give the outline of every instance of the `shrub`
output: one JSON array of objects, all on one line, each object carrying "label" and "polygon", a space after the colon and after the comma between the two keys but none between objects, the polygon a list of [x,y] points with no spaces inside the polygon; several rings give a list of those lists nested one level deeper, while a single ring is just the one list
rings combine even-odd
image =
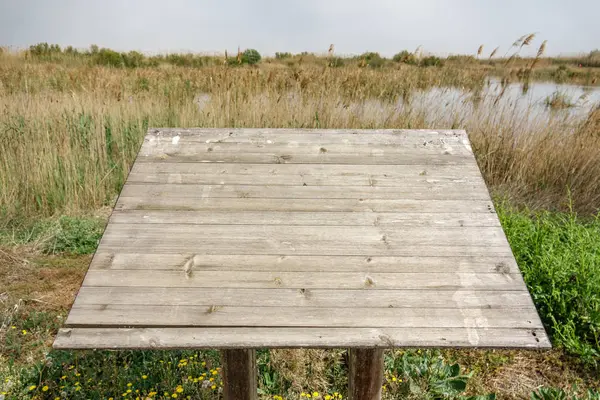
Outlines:
[{"label": "shrub", "polygon": [[590,220],[583,220],[572,213],[556,213],[542,212],[535,214],[505,210],[499,206],[499,215],[506,234],[542,320],[555,344],[563,347],[589,365],[597,365],[600,360],[600,272],[600,215]]},{"label": "shrub", "polygon": [[139,52],[135,51],[131,51],[123,55],[122,53],[122,56],[124,65],[129,68],[135,68],[143,66],[144,62],[144,55]]},{"label": "shrub", "polygon": [[275,54],[275,58],[278,59],[282,59],[291,58],[292,56],[293,55],[289,52],[276,52]]},{"label": "shrub", "polygon": [[104,223],[100,220],[91,218],[78,218],[63,216],[58,221],[56,225],[51,239],[47,241],[44,251],[53,254],[59,253],[82,254],[89,254],[94,252],[102,235]]},{"label": "shrub", "polygon": [[248,49],[243,52],[242,57],[242,63],[244,63],[252,65],[256,64],[261,60],[261,56],[259,52],[257,50],[253,49]]},{"label": "shrub", "polygon": [[47,58],[54,54],[61,54],[61,50],[60,46],[55,44],[51,45],[47,43],[38,43],[38,44],[30,46],[28,52],[30,56],[41,58]]},{"label": "shrub", "polygon": [[100,65],[116,67],[122,67],[125,65],[124,60],[121,54],[115,51],[108,49],[102,49],[94,53],[94,59],[96,64]]},{"label": "shrub", "polygon": [[360,58],[364,61],[365,65],[366,65],[372,68],[379,68],[383,66],[385,62],[385,59],[380,56],[379,53],[373,52],[368,52],[361,55]]},{"label": "shrub", "polygon": [[407,51],[408,50],[404,50],[399,53],[393,56],[393,61],[398,62],[414,65],[418,63],[416,58],[414,54]]},{"label": "shrub", "polygon": [[428,56],[421,59],[419,64],[424,67],[435,66],[440,67],[444,64],[443,60],[438,57],[431,55],[433,56]]}]

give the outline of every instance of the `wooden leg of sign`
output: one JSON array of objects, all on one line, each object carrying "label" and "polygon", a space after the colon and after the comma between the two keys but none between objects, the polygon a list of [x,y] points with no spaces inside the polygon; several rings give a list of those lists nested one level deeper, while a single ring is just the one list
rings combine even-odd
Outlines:
[{"label": "wooden leg of sign", "polygon": [[349,400],[381,400],[384,366],[384,349],[357,349],[349,349]]},{"label": "wooden leg of sign", "polygon": [[223,390],[223,396],[224,400],[257,400],[257,377],[256,354],[254,349],[230,349],[230,350],[221,350],[222,368],[224,385]]}]

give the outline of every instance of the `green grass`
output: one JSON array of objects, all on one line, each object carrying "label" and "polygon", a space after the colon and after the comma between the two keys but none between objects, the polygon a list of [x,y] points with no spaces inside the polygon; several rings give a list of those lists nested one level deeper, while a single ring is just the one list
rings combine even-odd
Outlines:
[{"label": "green grass", "polygon": [[573,213],[527,212],[518,212],[499,206],[499,215],[506,234],[533,299],[554,345],[562,346],[589,366],[597,367],[600,360],[600,216],[582,218]]},{"label": "green grass", "polygon": [[105,222],[103,218],[62,216],[58,218],[49,218],[18,223],[14,222],[8,226],[0,227],[0,245],[13,246],[32,244],[46,254],[64,254],[75,255],[90,254],[94,252],[96,248],[104,230]]}]

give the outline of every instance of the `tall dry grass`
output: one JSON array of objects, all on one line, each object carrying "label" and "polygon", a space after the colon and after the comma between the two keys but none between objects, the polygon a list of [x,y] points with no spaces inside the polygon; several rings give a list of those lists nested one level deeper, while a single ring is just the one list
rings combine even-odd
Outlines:
[{"label": "tall dry grass", "polygon": [[31,63],[19,58],[5,57],[0,60],[0,211],[5,223],[24,218],[87,211],[109,204],[119,191],[148,127],[193,127],[404,128],[464,128],[469,132],[478,161],[488,184],[496,192],[509,197],[515,203],[537,207],[564,208],[569,193],[577,209],[583,212],[594,212],[600,203],[600,139],[597,112],[590,114],[587,122],[561,117],[532,119],[528,112],[508,105],[479,105],[478,101],[433,106],[427,101],[418,101],[420,90],[434,87],[460,87],[472,89],[476,100],[484,84],[485,76],[468,73],[456,68],[419,68],[410,66],[382,70],[304,65],[289,67],[279,64],[265,64],[257,68],[214,66],[193,69],[169,66],[157,68],[118,69],[95,66]]}]

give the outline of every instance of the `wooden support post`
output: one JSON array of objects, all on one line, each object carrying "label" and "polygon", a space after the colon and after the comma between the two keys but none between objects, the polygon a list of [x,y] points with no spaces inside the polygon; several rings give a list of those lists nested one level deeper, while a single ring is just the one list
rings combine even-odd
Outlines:
[{"label": "wooden support post", "polygon": [[357,349],[349,349],[349,400],[381,400],[384,365],[384,350],[372,348],[366,349]]},{"label": "wooden support post", "polygon": [[257,377],[256,354],[254,349],[232,349],[230,350],[222,350],[221,353],[224,389],[223,396],[224,400],[257,400]]}]

